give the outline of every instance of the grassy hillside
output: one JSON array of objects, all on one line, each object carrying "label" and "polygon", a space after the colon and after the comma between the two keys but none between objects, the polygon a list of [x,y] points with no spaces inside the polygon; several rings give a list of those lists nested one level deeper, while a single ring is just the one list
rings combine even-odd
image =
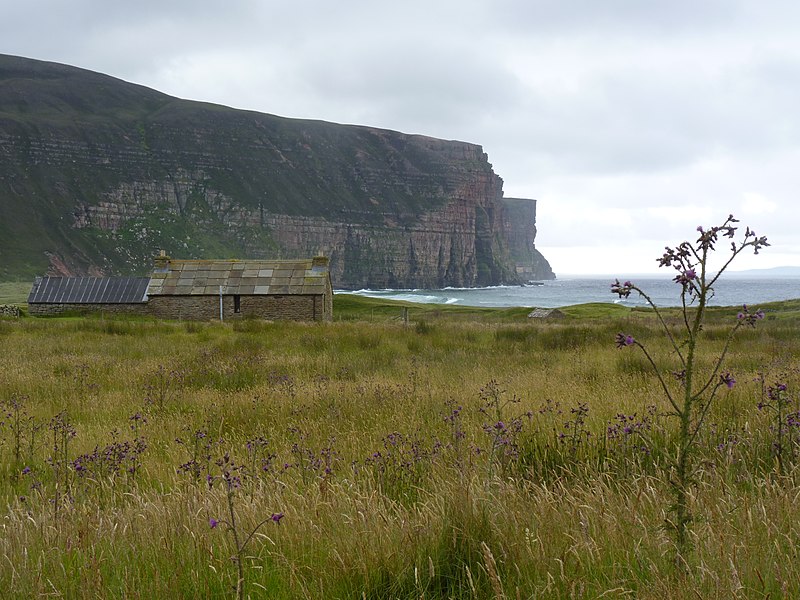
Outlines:
[{"label": "grassy hillside", "polygon": [[[518,311],[411,306],[408,327],[400,319],[402,303],[337,295],[338,322],[321,325],[245,321],[233,324],[162,322],[130,319],[72,318],[0,320],[0,397],[5,413],[0,430],[0,487],[6,527],[0,539],[0,587],[10,599],[55,594],[67,597],[234,597],[241,573],[243,596],[281,598],[685,598],[689,589],[700,598],[795,597],[800,595],[796,509],[800,437],[789,419],[781,442],[787,470],[777,473],[775,414],[768,406],[767,388],[784,382],[796,412],[800,348],[800,302],[774,304],[758,327],[740,329],[725,361],[738,383],[715,403],[698,447],[700,459],[691,498],[693,549],[687,563],[676,569],[668,527],[669,459],[676,424],[643,355],[615,347],[615,334],[625,330],[647,345],[665,375],[675,370],[674,355],[650,313],[603,305],[572,307],[559,322],[532,322]],[[716,309],[703,334],[700,365],[707,369],[737,315],[730,309]]]}]

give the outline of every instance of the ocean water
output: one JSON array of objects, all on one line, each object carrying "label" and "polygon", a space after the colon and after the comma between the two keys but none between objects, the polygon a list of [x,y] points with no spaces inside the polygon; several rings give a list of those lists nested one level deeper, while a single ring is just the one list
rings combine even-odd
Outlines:
[{"label": "ocean water", "polygon": [[[401,300],[412,302],[484,307],[529,307],[552,308],[569,305],[599,302],[617,303],[627,306],[647,306],[646,302],[634,293],[627,299],[620,299],[609,291],[614,278],[564,278],[544,282],[540,285],[516,286],[503,286],[483,288],[448,288],[437,290],[362,290],[351,292],[337,291],[337,293],[351,293],[371,297]],[[766,302],[800,298],[800,278],[758,278],[731,277],[718,280],[710,306],[735,306],[745,304],[755,307]],[[649,277],[629,279],[647,293],[657,306],[680,306],[680,286],[668,278]]]}]

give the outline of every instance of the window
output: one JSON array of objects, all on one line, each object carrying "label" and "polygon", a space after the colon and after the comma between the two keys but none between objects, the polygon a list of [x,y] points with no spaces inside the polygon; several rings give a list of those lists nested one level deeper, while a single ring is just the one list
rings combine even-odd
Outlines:
[{"label": "window", "polygon": [[240,295],[234,295],[234,313],[240,313],[241,311]]}]

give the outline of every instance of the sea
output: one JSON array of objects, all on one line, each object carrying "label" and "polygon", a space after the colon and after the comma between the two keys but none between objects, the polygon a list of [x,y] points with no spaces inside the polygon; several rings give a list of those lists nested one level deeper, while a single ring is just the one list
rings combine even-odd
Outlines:
[{"label": "sea", "polygon": [[[479,288],[411,289],[398,289],[343,291],[335,292],[419,303],[482,307],[520,307],[555,308],[563,306],[598,302],[619,304],[632,307],[648,305],[645,300],[633,292],[628,299],[621,299],[610,291],[614,277],[587,277],[575,276],[535,282],[521,286],[502,286]],[[800,299],[800,277],[783,277],[777,278],[755,277],[750,278],[738,276],[720,280],[715,284],[714,295],[709,304],[713,306],[739,306],[746,304],[756,308],[761,304],[768,302],[793,299]],[[681,306],[680,285],[668,278],[648,277],[633,277],[625,278],[643,289],[658,307]]]}]

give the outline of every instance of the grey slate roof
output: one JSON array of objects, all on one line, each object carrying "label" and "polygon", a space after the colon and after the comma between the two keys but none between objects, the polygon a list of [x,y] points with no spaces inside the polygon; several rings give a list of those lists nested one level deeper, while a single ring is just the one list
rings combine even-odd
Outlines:
[{"label": "grey slate roof", "polygon": [[268,295],[287,294],[320,295],[325,293],[329,276],[327,265],[315,264],[313,259],[301,260],[187,260],[167,259],[164,267],[157,266],[152,275],[147,292],[148,296],[179,295],[219,295],[221,285],[223,295]]},{"label": "grey slate roof", "polygon": [[75,304],[103,304],[126,303],[142,303],[146,301],[146,293],[150,277],[36,277],[28,299],[28,303]]}]

